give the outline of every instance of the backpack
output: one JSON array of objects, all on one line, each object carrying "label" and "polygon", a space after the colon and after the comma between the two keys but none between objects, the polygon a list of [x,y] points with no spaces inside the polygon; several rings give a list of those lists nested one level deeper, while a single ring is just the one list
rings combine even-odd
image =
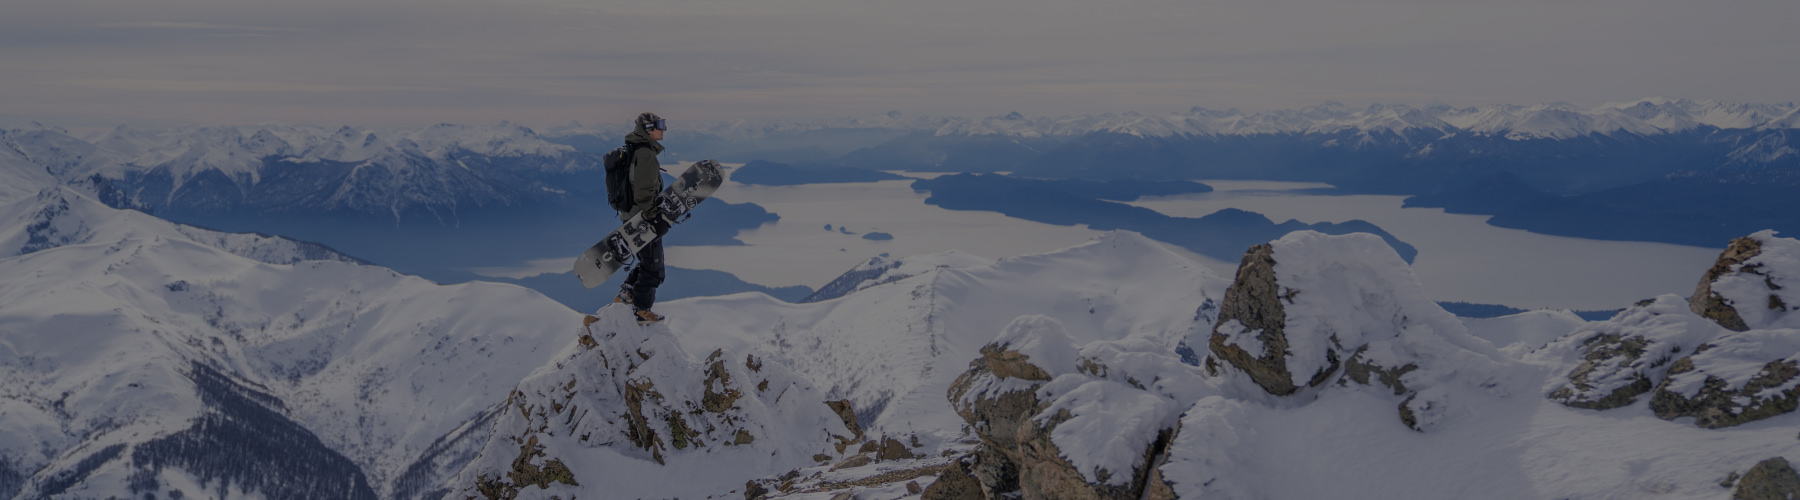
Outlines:
[{"label": "backpack", "polygon": [[609,205],[618,212],[628,212],[635,206],[634,191],[631,180],[631,171],[634,161],[634,153],[641,144],[633,143],[628,143],[609,152],[602,158],[606,175],[606,185]]}]

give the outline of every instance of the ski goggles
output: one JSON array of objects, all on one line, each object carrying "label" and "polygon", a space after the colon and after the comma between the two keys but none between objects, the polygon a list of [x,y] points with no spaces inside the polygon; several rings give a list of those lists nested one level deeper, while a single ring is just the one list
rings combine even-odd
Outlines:
[{"label": "ski goggles", "polygon": [[658,119],[652,123],[646,125],[646,130],[660,130],[665,131],[667,130],[666,123],[666,119]]}]

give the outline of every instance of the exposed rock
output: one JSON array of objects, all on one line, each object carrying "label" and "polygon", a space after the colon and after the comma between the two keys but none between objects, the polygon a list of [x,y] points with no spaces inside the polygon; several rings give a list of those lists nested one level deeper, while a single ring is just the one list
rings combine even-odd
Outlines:
[{"label": "exposed rock", "polygon": [[830,470],[834,471],[848,468],[861,467],[876,462],[873,458],[866,454],[858,454],[841,461],[833,465]]},{"label": "exposed rock", "polygon": [[[1001,346],[991,344],[981,349],[982,357],[970,363],[970,369],[952,383],[948,396],[957,413],[974,428],[983,445],[975,456],[969,472],[982,483],[985,496],[992,497],[1018,489],[1018,466],[1024,459],[1019,452],[1018,435],[1029,419],[1039,411],[1040,405],[1033,392],[1039,384],[1029,384],[1014,390],[989,394],[985,389],[997,379],[1023,380],[1020,376],[1043,376],[1037,381],[1048,380],[1042,369],[1029,364],[1025,357],[1014,351],[1009,356]],[[992,370],[1001,366],[1004,376]]]},{"label": "exposed rock", "polygon": [[1776,328],[1800,328],[1800,299],[1800,245],[1800,240],[1776,237],[1774,231],[1765,231],[1733,240],[1702,278],[1690,300],[1690,306],[1694,312],[1734,331]]},{"label": "exposed rock", "polygon": [[[530,485],[547,490],[534,496],[571,498],[626,496],[674,492],[682,496],[701,491],[724,491],[756,476],[814,464],[810,457],[830,456],[833,444],[823,437],[855,434],[823,402],[821,394],[784,366],[769,364],[756,369],[758,378],[778,385],[782,391],[746,391],[743,372],[733,374],[735,355],[719,350],[700,360],[684,353],[667,325],[639,326],[626,307],[607,307],[576,329],[586,340],[571,343],[553,362],[519,383],[507,401],[490,438],[458,476],[459,489],[448,496],[507,498]],[[719,452],[726,448],[749,448],[751,453],[772,458],[734,473],[743,476],[715,475],[683,485],[648,485],[618,475],[638,467],[672,464],[677,457]],[[623,484],[640,490],[618,490]],[[563,464],[583,466],[576,471]]]},{"label": "exposed rock", "polygon": [[756,481],[752,480],[747,482],[745,488],[745,500],[761,500],[767,498],[769,490]]},{"label": "exposed rock", "polygon": [[1708,349],[1700,353],[1677,361],[1651,399],[1650,407],[1658,417],[1670,420],[1683,417],[1694,417],[1696,425],[1706,428],[1728,427],[1792,412],[1800,405],[1800,384],[1793,383],[1800,377],[1800,356],[1769,362],[1753,375],[1736,380],[1712,374],[1698,366],[1718,366],[1724,371],[1745,360],[1740,356],[1730,356],[1721,349]]},{"label": "exposed rock", "polygon": [[476,490],[489,500],[509,500],[517,497],[519,488],[527,486],[536,486],[540,489],[548,489],[553,482],[575,486],[579,486],[573,474],[560,460],[550,459],[540,466],[531,462],[535,459],[546,455],[536,436],[531,436],[525,444],[521,445],[519,455],[512,463],[511,470],[506,472],[507,481],[482,476],[477,480]]},{"label": "exposed rock", "polygon": [[953,463],[940,474],[936,480],[925,488],[922,495],[922,500],[985,500],[982,484],[970,473],[968,464],[960,460]]},{"label": "exposed rock", "polygon": [[1746,261],[1759,255],[1762,249],[1761,242],[1751,237],[1735,238],[1727,247],[1713,265],[1703,276],[1689,300],[1691,310],[1701,316],[1712,320],[1725,328],[1735,331],[1744,331],[1750,329],[1730,301],[1712,290],[1713,282],[1723,276],[1737,272]]},{"label": "exposed rock", "polygon": [[847,400],[828,401],[824,402],[840,419],[851,434],[849,437],[837,436],[839,442],[837,446],[839,454],[843,453],[846,446],[862,441],[864,437],[863,431],[858,423],[852,403]]},{"label": "exposed rock", "polygon": [[[1282,301],[1284,294],[1276,279],[1272,244],[1262,244],[1250,248],[1242,259],[1234,282],[1228,289],[1220,307],[1218,319],[1209,343],[1212,353],[1245,373],[1262,388],[1272,394],[1288,396],[1297,390],[1285,361],[1288,345],[1284,330],[1286,318]],[[1255,342],[1240,342],[1248,338]],[[1249,351],[1244,345],[1253,346]]]},{"label": "exposed rock", "polygon": [[1692,314],[1686,301],[1676,295],[1665,295],[1636,304],[1606,321],[1588,323],[1570,334],[1549,344],[1543,352],[1574,354],[1566,362],[1575,365],[1567,371],[1566,382],[1549,389],[1548,398],[1571,407],[1602,410],[1630,405],[1663,381],[1670,366],[1685,353],[1691,353],[1726,331],[1709,321]]},{"label": "exposed rock", "polygon": [[1205,362],[1209,376],[1242,376],[1268,394],[1291,397],[1335,381],[1337,386],[1383,386],[1397,405],[1400,420],[1416,430],[1424,430],[1445,413],[1445,400],[1453,391],[1431,391],[1423,381],[1439,382],[1457,378],[1472,378],[1473,385],[1495,387],[1492,378],[1504,376],[1492,369],[1505,359],[1489,344],[1473,337],[1458,319],[1430,300],[1403,259],[1377,237],[1365,234],[1333,236],[1303,231],[1249,249],[1219,307]]},{"label": "exposed rock", "polygon": [[1405,395],[1408,391],[1401,379],[1405,374],[1418,369],[1418,365],[1410,363],[1397,367],[1384,367],[1374,362],[1367,360],[1365,356],[1367,346],[1356,351],[1345,364],[1345,378],[1340,380],[1353,381],[1360,384],[1367,385],[1378,383],[1392,389],[1394,395]]},{"label": "exposed rock", "polygon": [[1775,457],[1760,462],[1751,468],[1738,482],[1733,492],[1733,500],[1789,500],[1800,498],[1800,477],[1784,457]]},{"label": "exposed rock", "polygon": [[882,440],[880,448],[876,458],[881,461],[893,460],[912,459],[917,457],[904,444],[890,437],[887,437]]},{"label": "exposed rock", "polygon": [[[1100,341],[1077,351],[1060,324],[1046,318],[1026,316],[1015,320],[995,342],[982,349],[983,357],[975,360],[952,387],[949,398],[983,444],[964,465],[989,499],[1015,495],[1025,498],[1116,499],[1143,499],[1148,476],[1163,454],[1180,411],[1172,396],[1150,390],[1144,381],[1155,381],[1175,387],[1188,387],[1201,381],[1198,371],[1175,356],[1147,356],[1151,352],[1167,353],[1167,345],[1140,340]],[[1072,435],[1117,434],[1103,444],[1085,443],[1075,452],[1067,449],[1054,438],[1064,427],[1073,427]],[[1119,460],[1121,454],[1138,458]]]}]

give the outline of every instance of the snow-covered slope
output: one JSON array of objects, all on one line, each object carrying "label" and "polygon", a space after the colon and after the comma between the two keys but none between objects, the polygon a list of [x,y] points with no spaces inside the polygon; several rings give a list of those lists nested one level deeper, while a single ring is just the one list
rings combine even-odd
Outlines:
[{"label": "snow-covered slope", "polygon": [[[1085,328],[1042,317],[1020,317],[983,350],[949,395],[983,446],[944,474],[924,495],[961,488],[1034,498],[1719,498],[1764,459],[1800,455],[1792,432],[1800,417],[1777,402],[1794,397],[1796,345],[1792,331],[1762,329],[1733,334],[1688,310],[1684,300],[1671,295],[1640,304],[1610,321],[1575,326],[1559,318],[1519,318],[1483,326],[1518,339],[1567,334],[1544,348],[1496,350],[1425,298],[1402,261],[1375,238],[1296,233],[1251,252],[1219,307],[1206,360],[1198,367],[1177,363],[1178,353],[1127,339],[1083,342]],[[1597,410],[1563,404],[1557,391],[1575,376],[1606,391],[1632,382],[1632,371],[1657,363],[1668,373],[1653,399]],[[1756,274],[1778,276],[1779,251],[1771,251]],[[1790,244],[1758,235],[1765,250]],[[1607,356],[1630,357],[1618,373]],[[1664,410],[1715,406],[1716,410],[1679,413]],[[1747,417],[1720,426],[1718,414]]]},{"label": "snow-covered slope", "polygon": [[0,492],[31,498],[143,497],[146,493],[307,498],[415,497],[439,487],[485,439],[492,408],[516,382],[571,340],[563,336],[580,315],[540,295],[517,286],[481,283],[445,286],[354,262],[330,249],[273,237],[225,234],[169,223],[138,212],[114,210],[68,188],[54,188],[0,210],[0,350],[0,456],[5,456]]},{"label": "snow-covered slope", "polygon": [[[35,130],[0,130],[0,203],[9,203],[19,198],[34,195],[42,189],[54,186],[65,180],[54,175],[57,166],[67,166],[70,162],[81,163],[85,151],[91,149],[56,130],[39,129]],[[76,149],[73,153],[57,151],[64,148]]]},{"label": "snow-covered slope", "polygon": [[507,397],[492,438],[457,479],[453,497],[511,498],[523,492],[524,497],[607,498],[706,498],[743,489],[750,480],[853,455],[864,437],[851,420],[837,414],[818,390],[784,366],[751,354],[711,348],[704,357],[684,350],[667,325],[639,326],[626,306],[614,305],[599,310],[589,323],[568,328],[580,339],[530,375]]},{"label": "snow-covered slope", "polygon": [[356,258],[342,254],[322,245],[274,236],[240,233],[224,233],[168,222],[138,211],[113,209],[70,187],[49,187],[30,197],[19,198],[0,207],[0,256],[21,255],[62,246],[114,242],[133,239],[162,238],[188,240],[222,251],[265,263],[288,264],[311,260],[361,262]]},{"label": "snow-covered slope", "polygon": [[[1038,314],[1062,321],[1082,343],[1138,336],[1173,352],[1223,290],[1227,281],[1135,232],[1113,232],[1087,244],[1052,253],[1005,258],[987,263],[960,253],[902,259],[888,273],[904,278],[865,288],[840,298],[807,304],[786,304],[757,293],[685,300],[658,307],[670,314],[670,328],[691,352],[715,346],[757,354],[788,365],[833,399],[845,398],[853,402],[860,420],[871,432],[952,438],[961,423],[943,399],[944,390],[1003,328],[1019,315]],[[888,278],[858,280],[879,283]]]}]

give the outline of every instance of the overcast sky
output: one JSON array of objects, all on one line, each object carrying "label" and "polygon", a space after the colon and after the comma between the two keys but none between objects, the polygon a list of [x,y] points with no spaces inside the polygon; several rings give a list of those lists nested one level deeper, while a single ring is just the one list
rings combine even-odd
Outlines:
[{"label": "overcast sky", "polygon": [[893,110],[916,114],[979,116],[1017,111],[1032,115],[1181,111],[1193,106],[1261,110],[1307,106],[1322,102],[1472,105],[1566,101],[1583,106],[1655,96],[1773,103],[1800,99],[1800,0],[1774,0],[639,0],[9,0],[0,15],[0,126],[37,122],[74,127],[114,124],[240,124],[269,122],[395,126],[512,121],[532,126],[617,120],[651,109],[678,123],[683,119],[786,119],[866,115]]}]

